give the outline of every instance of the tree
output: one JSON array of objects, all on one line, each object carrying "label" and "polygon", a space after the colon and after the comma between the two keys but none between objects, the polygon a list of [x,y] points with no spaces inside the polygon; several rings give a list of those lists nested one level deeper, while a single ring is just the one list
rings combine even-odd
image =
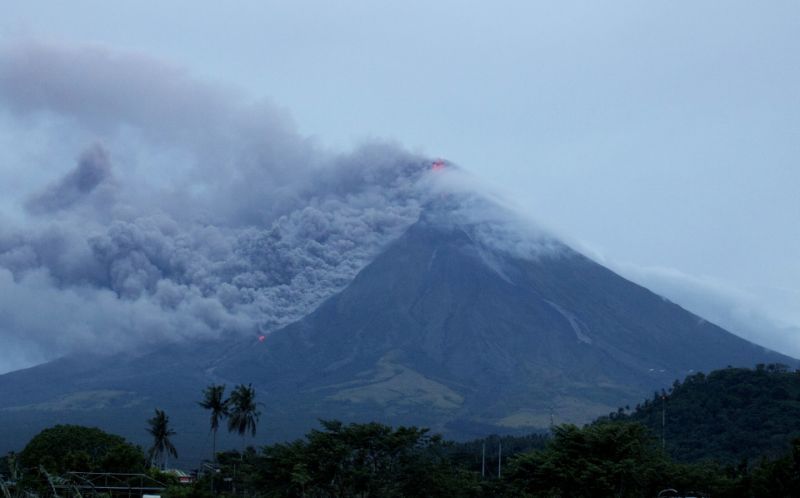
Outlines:
[{"label": "tree", "polygon": [[212,449],[213,461],[216,462],[216,437],[220,421],[229,415],[229,406],[230,400],[224,398],[225,385],[212,385],[203,390],[204,399],[198,404],[205,409],[210,410],[210,426],[213,436]]},{"label": "tree", "polygon": [[42,431],[30,440],[20,455],[21,466],[29,470],[38,469],[41,464],[49,473],[60,474],[69,471],[142,472],[145,459],[141,449],[133,445],[120,436],[109,434],[99,429],[73,425],[57,425]]},{"label": "tree", "polygon": [[15,452],[12,451],[7,454],[7,456],[0,461],[0,476],[6,476],[12,481],[17,481],[20,475],[19,458]]},{"label": "tree", "polygon": [[440,437],[429,435],[427,429],[412,427],[394,428],[377,423],[346,424],[333,420],[321,420],[322,430],[313,430],[302,440],[263,447],[263,456],[255,461],[253,487],[263,491],[266,497],[300,497],[361,496],[365,497],[404,498],[444,496],[451,498],[466,496],[476,496],[480,486],[477,473],[461,470],[451,464],[445,455],[443,442]]},{"label": "tree", "polygon": [[554,428],[553,439],[546,449],[514,457],[508,476],[520,492],[548,496],[594,497],[599,496],[634,497],[654,495],[667,468],[668,460],[655,444],[653,438],[644,426],[638,424],[602,423],[581,429],[573,425],[562,425]]},{"label": "tree", "polygon": [[800,496],[800,437],[792,441],[792,448],[787,454],[773,461],[763,460],[759,466],[754,469],[753,474],[751,496]]},{"label": "tree", "polygon": [[260,413],[257,409],[257,404],[255,400],[255,390],[251,384],[245,385],[241,384],[232,391],[229,401],[231,407],[228,418],[228,430],[231,432],[236,431],[242,436],[244,445],[244,438],[248,432],[255,436]]},{"label": "tree", "polygon": [[175,431],[169,428],[169,419],[163,410],[156,409],[154,417],[148,420],[149,427],[147,430],[153,437],[153,445],[149,451],[149,455],[151,463],[157,460],[161,460],[161,467],[163,470],[166,466],[167,456],[171,455],[177,459],[178,454],[176,449],[170,440],[170,437],[176,435]]},{"label": "tree", "polygon": [[[744,459],[754,462],[764,456],[774,460],[785,451],[787,442],[800,435],[800,374],[788,371],[780,365],[769,364],[758,369],[732,368],[713,371],[705,375],[701,373],[690,375],[681,383],[675,383],[667,401],[665,435],[666,449],[677,461],[696,462],[712,459],[728,465],[736,465]],[[641,423],[660,436],[662,432],[662,403],[660,399],[619,418],[623,420]]]}]

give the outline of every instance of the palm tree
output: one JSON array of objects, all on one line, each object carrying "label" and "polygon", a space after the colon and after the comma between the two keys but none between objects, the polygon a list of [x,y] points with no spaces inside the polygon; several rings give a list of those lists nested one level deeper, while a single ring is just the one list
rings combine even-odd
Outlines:
[{"label": "palm tree", "polygon": [[255,391],[251,383],[247,386],[240,384],[232,392],[229,401],[232,407],[229,413],[228,424],[228,428],[229,432],[237,431],[243,437],[243,449],[242,458],[244,454],[244,439],[248,431],[255,436],[260,413],[257,409],[257,404],[255,400]]},{"label": "palm tree", "polygon": [[213,461],[216,462],[216,437],[220,421],[229,415],[229,399],[224,399],[225,385],[216,385],[212,384],[203,390],[203,401],[197,403],[205,409],[210,410],[211,414],[210,419],[210,425],[213,436]]},{"label": "palm tree", "polygon": [[178,455],[174,445],[170,442],[170,437],[176,435],[175,431],[169,428],[169,419],[163,410],[156,409],[154,417],[148,420],[149,427],[147,430],[153,437],[153,446],[150,448],[149,453],[151,464],[158,459],[162,459],[161,466],[162,470],[166,468],[167,456],[170,454],[177,459]]}]

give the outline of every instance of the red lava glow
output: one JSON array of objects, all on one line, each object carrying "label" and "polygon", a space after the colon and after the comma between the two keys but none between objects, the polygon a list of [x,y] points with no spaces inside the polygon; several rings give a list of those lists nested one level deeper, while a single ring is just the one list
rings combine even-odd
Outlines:
[{"label": "red lava glow", "polygon": [[265,335],[261,335],[258,337],[258,341],[260,342],[264,342],[265,338],[266,338]]},{"label": "red lava glow", "polygon": [[447,166],[446,165],[443,159],[438,159],[432,162],[431,169],[434,171],[438,171],[443,169]]}]

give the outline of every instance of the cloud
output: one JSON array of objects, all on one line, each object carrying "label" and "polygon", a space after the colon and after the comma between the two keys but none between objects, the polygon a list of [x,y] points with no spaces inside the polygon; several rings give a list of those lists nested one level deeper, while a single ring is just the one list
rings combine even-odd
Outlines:
[{"label": "cloud", "polygon": [[564,241],[564,237],[535,220],[518,205],[510,201],[507,193],[493,189],[490,185],[450,162],[441,160],[445,166],[424,177],[420,182],[429,193],[423,216],[425,221],[446,229],[456,229],[463,232],[482,249],[506,254],[516,258],[529,259],[575,253]]},{"label": "cloud", "polygon": [[739,288],[729,283],[710,277],[690,275],[676,269],[659,267],[648,267],[629,264],[614,264],[610,266],[626,277],[669,299],[696,314],[752,342],[800,359],[800,328],[794,324],[800,323],[796,315],[787,314],[782,306],[775,306],[773,295]]},{"label": "cloud", "polygon": [[273,137],[290,133],[287,116],[272,108],[253,109],[242,97],[232,90],[198,81],[181,68],[144,55],[114,51],[99,45],[56,45],[37,42],[27,42],[5,47],[0,54],[0,93],[8,109],[20,115],[38,112],[48,112],[71,117],[82,125],[96,132],[116,131],[126,125],[136,128],[153,140],[192,142],[196,143],[206,138],[217,141],[230,132],[230,140],[239,129],[226,131],[228,126],[244,127],[249,114],[253,126],[271,131]]}]

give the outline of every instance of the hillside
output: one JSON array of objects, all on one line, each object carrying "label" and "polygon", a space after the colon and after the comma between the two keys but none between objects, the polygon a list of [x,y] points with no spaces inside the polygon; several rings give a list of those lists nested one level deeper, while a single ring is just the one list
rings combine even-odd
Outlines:
[{"label": "hillside", "polygon": [[728,368],[711,372],[707,375],[700,373],[689,376],[682,382],[676,382],[663,399],[660,392],[634,409],[632,413],[611,417],[643,423],[660,437],[662,426],[662,407],[665,414],[665,435],[666,449],[675,459],[688,462],[708,459],[737,464],[745,459],[753,460],[763,457],[775,457],[786,452],[792,439],[800,436],[800,370],[792,371],[781,365],[759,365],[756,369]]}]

